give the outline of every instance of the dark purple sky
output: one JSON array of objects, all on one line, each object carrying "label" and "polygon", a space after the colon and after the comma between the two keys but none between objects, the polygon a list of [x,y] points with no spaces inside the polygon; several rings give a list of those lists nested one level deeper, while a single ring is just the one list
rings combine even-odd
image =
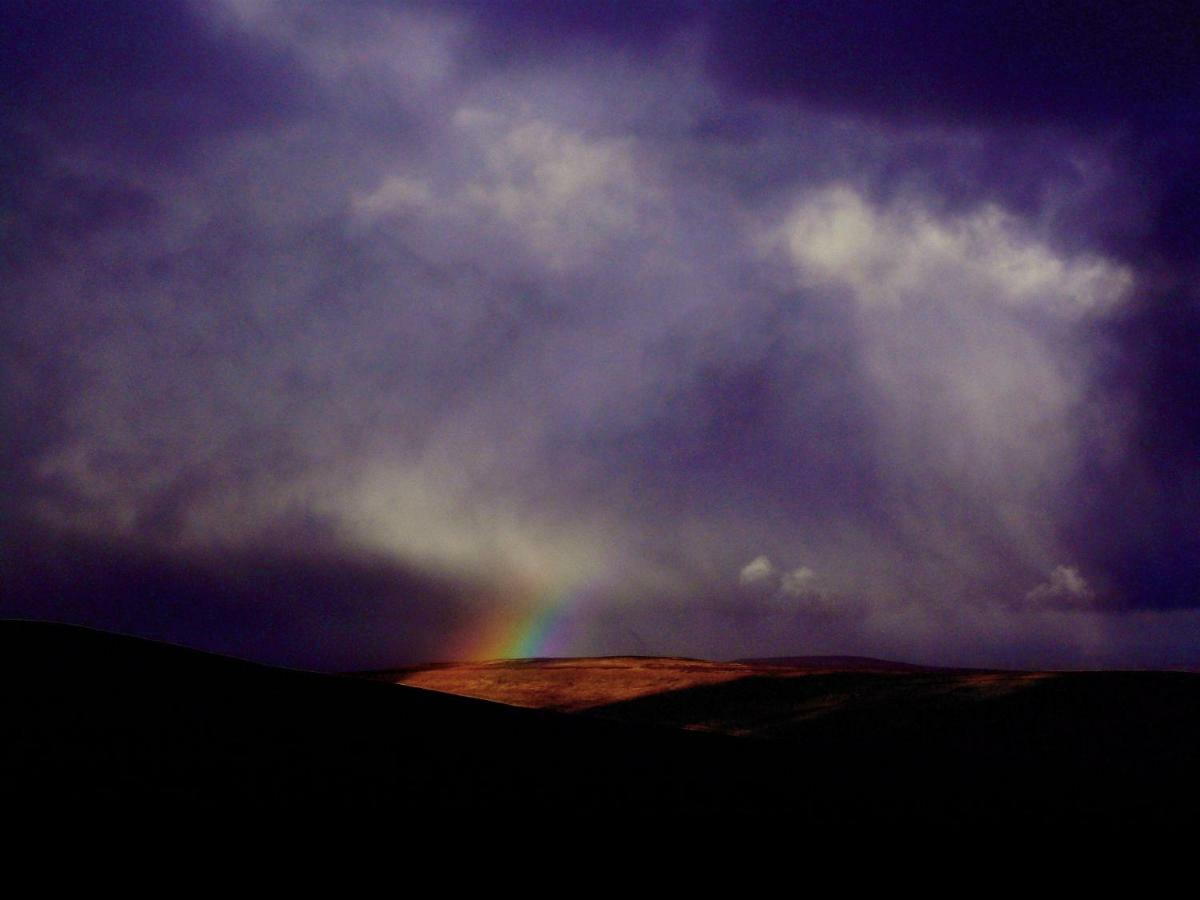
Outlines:
[{"label": "dark purple sky", "polygon": [[1200,20],[1192,3],[367,2],[307,4],[253,0],[122,2],[7,2],[0,12],[1,613],[88,623],[272,661],[343,668],[502,652],[751,655],[862,653],[932,662],[1026,665],[1200,665]]}]

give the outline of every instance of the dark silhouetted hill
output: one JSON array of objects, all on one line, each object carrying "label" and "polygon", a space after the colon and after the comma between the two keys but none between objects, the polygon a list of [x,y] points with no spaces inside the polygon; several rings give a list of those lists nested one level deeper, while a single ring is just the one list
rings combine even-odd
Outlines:
[{"label": "dark silhouetted hill", "polygon": [[[542,821],[621,823],[648,816],[704,821],[696,816],[781,817],[793,827],[873,826],[1022,828],[1087,823],[1141,827],[1190,817],[1197,797],[1200,677],[1174,673],[1077,673],[963,685],[936,673],[846,672],[780,679],[756,674],[637,697],[574,715],[527,709],[366,680],[277,669],[160,644],[60,625],[3,621],[0,625],[2,803],[9,817],[34,809],[66,817],[82,811],[148,809],[165,822],[209,812],[262,818],[338,816],[337,821],[475,823]],[[761,739],[695,732],[708,720]]]}]

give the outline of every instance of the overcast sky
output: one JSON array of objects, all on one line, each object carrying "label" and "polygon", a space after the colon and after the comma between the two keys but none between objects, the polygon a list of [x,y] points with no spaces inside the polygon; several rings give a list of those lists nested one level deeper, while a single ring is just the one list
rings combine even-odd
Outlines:
[{"label": "overcast sky", "polygon": [[277,662],[346,668],[480,654],[494,622],[555,621],[534,652],[739,656],[854,652],[928,662],[1021,665],[1200,665],[1200,33],[1187,3],[964,3],[292,2],[7,2],[0,13],[0,347],[2,613],[82,622]]}]

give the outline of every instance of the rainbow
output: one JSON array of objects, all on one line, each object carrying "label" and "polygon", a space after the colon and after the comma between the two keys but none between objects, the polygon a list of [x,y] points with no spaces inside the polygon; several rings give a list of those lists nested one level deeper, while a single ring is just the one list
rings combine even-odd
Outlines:
[{"label": "rainbow", "polygon": [[577,585],[571,588],[520,589],[506,592],[504,596],[489,604],[489,610],[454,640],[446,656],[448,661],[473,661],[563,656],[568,654],[580,615],[589,605],[589,598],[595,595],[593,585]]}]

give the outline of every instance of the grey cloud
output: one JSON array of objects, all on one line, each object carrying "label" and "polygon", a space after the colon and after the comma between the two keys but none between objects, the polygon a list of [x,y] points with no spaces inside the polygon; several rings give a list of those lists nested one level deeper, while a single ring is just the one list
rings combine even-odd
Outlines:
[{"label": "grey cloud", "polygon": [[290,56],[234,33],[212,30],[193,4],[168,0],[148,9],[142,4],[123,2],[97,4],[56,0],[46,3],[7,4],[0,25],[0,86],[6,98],[3,128],[70,145],[90,146],[105,154],[131,153],[136,160],[162,165],[216,135],[275,121],[308,105],[307,82]]},{"label": "grey cloud", "polygon": [[0,547],[0,569],[5,585],[4,615],[11,617],[35,617],[76,623],[284,665],[342,671],[435,660],[444,645],[444,636],[480,614],[488,602],[487,587],[416,569],[300,535],[292,550],[244,548],[179,555],[132,544],[84,538],[68,538],[34,529]]}]

